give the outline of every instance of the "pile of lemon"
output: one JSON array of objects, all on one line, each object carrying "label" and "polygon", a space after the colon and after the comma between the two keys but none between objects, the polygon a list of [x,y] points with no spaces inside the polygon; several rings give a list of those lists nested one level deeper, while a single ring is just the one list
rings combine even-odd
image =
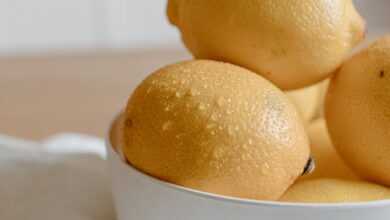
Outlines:
[{"label": "pile of lemon", "polygon": [[[364,39],[365,23],[354,7],[352,0],[170,0],[168,4],[169,21],[180,29],[184,43],[196,59],[167,66],[153,73],[140,84],[129,99],[122,126],[123,153],[131,164],[146,173],[163,180],[200,190],[235,197],[265,200],[278,200],[298,202],[349,202],[375,200],[390,198],[390,143],[390,36],[382,38],[354,56],[349,57],[353,48]],[[312,157],[316,162],[316,169],[310,174],[302,176],[312,165]]]}]

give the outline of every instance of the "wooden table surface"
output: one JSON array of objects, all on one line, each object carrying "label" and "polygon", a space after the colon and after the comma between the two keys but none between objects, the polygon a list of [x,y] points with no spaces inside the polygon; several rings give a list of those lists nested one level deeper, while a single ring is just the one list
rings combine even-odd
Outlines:
[{"label": "wooden table surface", "polygon": [[59,132],[80,132],[103,137],[110,121],[116,112],[123,108],[133,88],[150,72],[164,65],[190,58],[187,54],[181,50],[165,49],[158,49],[146,51],[133,51],[70,55],[0,58],[0,133],[23,138],[40,139]]}]

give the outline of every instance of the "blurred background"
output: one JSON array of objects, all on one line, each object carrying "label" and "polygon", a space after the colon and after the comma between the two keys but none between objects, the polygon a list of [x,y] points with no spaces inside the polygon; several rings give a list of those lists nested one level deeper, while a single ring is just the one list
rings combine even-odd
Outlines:
[{"label": "blurred background", "polygon": [[90,49],[125,48],[153,48],[157,46],[166,47],[181,47],[178,34],[174,27],[170,26],[165,18],[165,10],[166,0],[149,0],[145,1],[129,0],[38,0],[31,1],[21,0],[0,0],[0,53],[5,54],[12,54],[59,51],[59,52]]},{"label": "blurred background", "polygon": [[41,139],[56,133],[68,131],[104,136],[109,123],[116,113],[124,107],[127,99],[136,84],[152,71],[166,64],[190,58],[181,43],[178,31],[168,23],[165,13],[166,0],[149,0],[145,1],[127,0],[38,0],[31,1],[21,0],[0,0],[0,133],[24,138]]},{"label": "blurred background", "polygon": [[[36,0],[32,1],[22,0],[0,0],[0,133],[26,138],[39,139],[58,132],[71,131],[103,136],[110,120],[124,105],[134,86],[150,72],[161,66],[190,57],[181,43],[178,31],[168,23],[165,14],[166,0]],[[368,21],[370,33],[383,34],[375,27],[382,27],[390,22],[376,14],[388,14],[388,0],[354,0],[358,8]]]}]

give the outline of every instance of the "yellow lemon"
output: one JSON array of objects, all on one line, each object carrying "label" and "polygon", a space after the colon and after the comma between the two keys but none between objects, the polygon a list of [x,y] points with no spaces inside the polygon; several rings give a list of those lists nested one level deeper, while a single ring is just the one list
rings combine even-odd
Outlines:
[{"label": "yellow lemon", "polygon": [[320,83],[319,103],[317,107],[316,114],[315,112],[315,117],[320,118],[326,117],[324,115],[325,104],[325,101],[326,95],[330,80],[328,79],[327,79]]},{"label": "yellow lemon", "polygon": [[380,200],[390,199],[390,189],[380,185],[363,181],[358,181],[334,179],[322,178],[324,179],[317,179],[301,181],[293,185],[281,199],[282,201],[310,203],[335,203],[358,202],[362,202]]},{"label": "yellow lemon", "polygon": [[305,122],[309,123],[315,116],[319,107],[320,103],[320,94],[321,84],[317,84],[312,86],[296,90],[286,92],[287,95],[291,100],[296,107],[298,111],[301,115]]},{"label": "yellow lemon", "polygon": [[131,164],[146,173],[169,182],[204,191],[235,197],[270,200],[277,200],[303,171],[309,157],[309,144],[301,119],[285,94],[265,79],[243,68],[229,64],[213,61],[200,60],[179,63],[165,67],[153,73],[139,85],[129,100],[125,113],[124,140],[124,153]]},{"label": "yellow lemon", "polygon": [[311,174],[301,177],[301,179],[328,178],[353,179],[360,179],[345,163],[340,157],[333,145],[328,133],[325,120],[323,119],[318,119],[309,125],[308,132],[311,144],[311,154],[315,161],[315,170]]},{"label": "yellow lemon", "polygon": [[390,186],[390,35],[377,41],[368,48],[355,56],[345,63],[337,74],[333,77],[329,87],[326,103],[326,116],[330,134],[334,143],[340,154],[349,165],[358,173],[362,176],[368,179],[385,185]]},{"label": "yellow lemon", "polygon": [[180,29],[184,43],[196,58],[218,60],[228,62],[248,68],[270,80],[282,89],[297,89],[312,84],[325,78],[338,67],[356,44],[364,38],[365,23],[354,7],[352,0],[222,0],[168,0],[168,16],[170,21]]}]

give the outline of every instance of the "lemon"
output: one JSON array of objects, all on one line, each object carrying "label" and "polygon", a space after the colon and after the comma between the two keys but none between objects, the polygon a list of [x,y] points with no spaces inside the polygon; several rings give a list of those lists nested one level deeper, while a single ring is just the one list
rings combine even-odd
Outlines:
[{"label": "lemon", "polygon": [[340,154],[349,165],[358,173],[362,176],[368,179],[385,185],[390,186],[390,35],[377,41],[363,51],[352,58],[343,65],[341,69],[331,80],[327,96],[326,105],[326,116],[330,134],[335,145]]},{"label": "lemon", "polygon": [[336,151],[329,136],[325,120],[321,118],[311,123],[308,129],[308,132],[311,144],[311,155],[315,160],[315,164],[316,168],[311,174],[301,177],[301,179],[328,178],[350,179],[353,180],[360,179],[345,163],[340,157]]},{"label": "lemon", "polygon": [[282,201],[310,203],[335,203],[358,202],[365,202],[370,201],[390,199],[390,189],[380,185],[363,181],[358,181],[334,179],[322,178],[321,179],[317,179],[301,181],[293,185],[281,199]]},{"label": "lemon", "polygon": [[125,119],[124,114],[120,114],[113,122],[111,126],[111,129],[109,135],[109,140],[112,146],[113,150],[114,150],[118,153],[121,158],[121,159],[125,159],[123,152],[123,148],[124,140],[123,132]]},{"label": "lemon", "polygon": [[296,90],[286,92],[287,95],[291,100],[296,107],[298,111],[301,115],[305,122],[309,123],[315,117],[320,104],[320,100],[321,84],[315,84],[315,85]]},{"label": "lemon", "polygon": [[181,32],[183,42],[196,58],[219,60],[246,67],[270,80],[279,87],[283,89],[297,89],[312,84],[325,78],[338,67],[356,44],[364,38],[365,23],[354,7],[352,0],[217,0],[168,0],[168,16],[171,23],[177,26]]},{"label": "lemon", "polygon": [[274,200],[278,199],[303,171],[309,157],[309,144],[302,122],[296,110],[285,94],[266,80],[252,72],[238,66],[214,61],[199,60],[183,62],[165,67],[153,73],[139,85],[129,100],[125,113],[125,125],[123,134],[125,139],[124,152],[131,164],[146,173],[163,180],[180,185],[208,192],[244,198]]},{"label": "lemon", "polygon": [[315,112],[315,117],[320,118],[326,117],[325,116],[325,112],[324,114],[325,108],[325,100],[329,84],[330,80],[328,79],[327,79],[320,83],[319,103],[317,107],[316,114]]}]

